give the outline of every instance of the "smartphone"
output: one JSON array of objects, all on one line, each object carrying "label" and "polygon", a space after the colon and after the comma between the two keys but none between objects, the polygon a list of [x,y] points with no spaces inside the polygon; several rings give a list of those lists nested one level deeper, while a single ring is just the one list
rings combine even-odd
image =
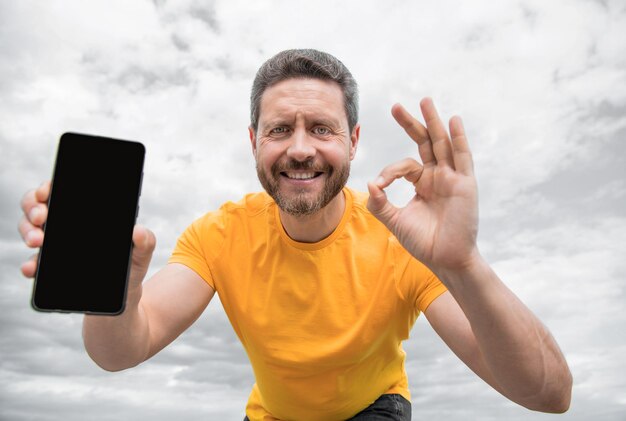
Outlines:
[{"label": "smartphone", "polygon": [[48,216],[44,227],[44,240],[40,250],[32,297],[32,307],[39,311],[64,312],[110,315],[120,314],[124,310],[132,249],[132,234],[138,213],[145,154],[145,147],[138,142],[74,133],[64,133],[59,141],[48,206]]}]

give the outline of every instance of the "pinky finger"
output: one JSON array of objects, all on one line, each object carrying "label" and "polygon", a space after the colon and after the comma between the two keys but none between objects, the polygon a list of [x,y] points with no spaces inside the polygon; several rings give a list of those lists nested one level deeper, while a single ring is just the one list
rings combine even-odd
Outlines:
[{"label": "pinky finger", "polygon": [[21,271],[24,276],[28,278],[33,278],[35,275],[37,270],[38,254],[35,254],[28,260],[21,265]]}]

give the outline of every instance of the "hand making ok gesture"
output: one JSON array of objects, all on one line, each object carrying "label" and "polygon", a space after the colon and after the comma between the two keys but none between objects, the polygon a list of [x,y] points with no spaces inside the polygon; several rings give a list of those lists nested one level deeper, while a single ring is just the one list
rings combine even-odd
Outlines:
[{"label": "hand making ok gesture", "polygon": [[[376,181],[368,183],[369,196],[368,209],[393,232],[403,246],[415,257],[436,272],[440,270],[462,270],[478,256],[476,241],[478,225],[477,184],[474,176],[472,159],[461,118],[455,115],[449,122],[450,136],[429,97],[420,102],[421,111],[427,126],[423,125],[399,104],[392,106],[392,115],[418,146],[422,164],[411,157],[384,167]],[[403,177],[414,185],[415,194],[405,207],[399,209],[389,202],[383,189],[390,185],[393,181]]]}]

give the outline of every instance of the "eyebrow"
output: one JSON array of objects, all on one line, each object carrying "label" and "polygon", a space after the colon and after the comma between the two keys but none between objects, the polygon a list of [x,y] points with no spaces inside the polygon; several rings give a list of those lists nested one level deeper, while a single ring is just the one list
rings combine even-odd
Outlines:
[{"label": "eyebrow", "polygon": [[[328,117],[317,117],[311,120],[313,126],[320,125],[328,126],[334,128],[340,128],[341,125],[339,120]],[[291,118],[284,118],[278,117],[269,120],[265,122],[260,121],[260,126],[271,127],[275,126],[292,125],[295,119]]]},{"label": "eyebrow", "polygon": [[330,118],[318,118],[314,120],[314,125],[323,125],[336,128],[340,128],[341,126],[340,122],[341,121]]}]

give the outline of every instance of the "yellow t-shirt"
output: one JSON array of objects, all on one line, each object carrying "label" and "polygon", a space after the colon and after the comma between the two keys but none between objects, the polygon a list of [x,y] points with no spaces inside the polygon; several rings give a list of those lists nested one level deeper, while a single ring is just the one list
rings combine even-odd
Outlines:
[{"label": "yellow t-shirt", "polygon": [[397,240],[366,208],[367,195],[345,188],[346,208],[339,225],[330,236],[317,243],[300,243],[291,239],[282,228],[276,203],[265,193],[250,194],[238,203],[227,202],[218,211],[208,213],[191,224],[180,238],[170,260],[190,267],[216,290],[232,325],[250,359],[256,379],[246,409],[247,416],[252,420],[336,420],[349,418],[368,406],[383,393],[398,393],[410,400],[401,341],[407,338],[417,317],[445,288],[432,272],[410,255]]}]

